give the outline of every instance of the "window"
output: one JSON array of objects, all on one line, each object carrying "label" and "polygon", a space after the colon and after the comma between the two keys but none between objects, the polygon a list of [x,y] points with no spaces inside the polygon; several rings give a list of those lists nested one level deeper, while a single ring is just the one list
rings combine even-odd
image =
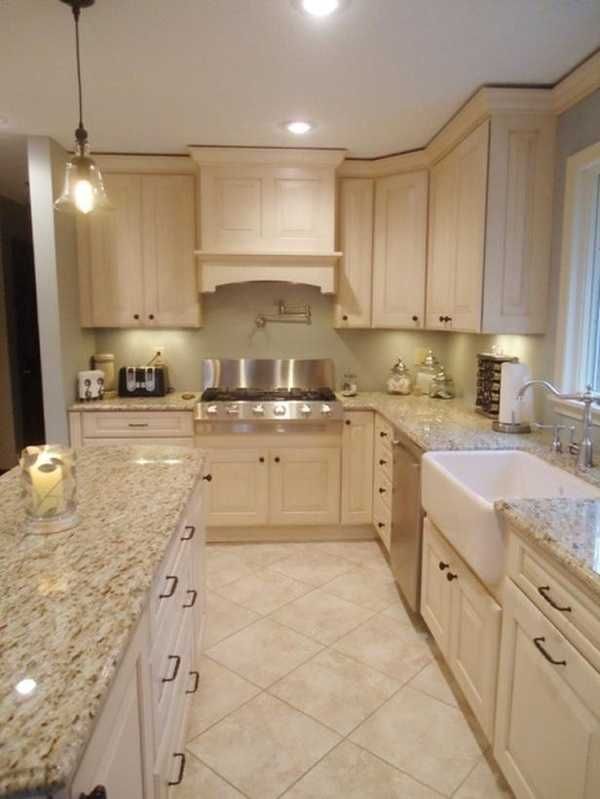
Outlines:
[{"label": "window", "polygon": [[600,393],[600,142],[568,158],[566,180],[557,340],[556,381],[563,391],[569,393],[584,389],[588,385]]}]

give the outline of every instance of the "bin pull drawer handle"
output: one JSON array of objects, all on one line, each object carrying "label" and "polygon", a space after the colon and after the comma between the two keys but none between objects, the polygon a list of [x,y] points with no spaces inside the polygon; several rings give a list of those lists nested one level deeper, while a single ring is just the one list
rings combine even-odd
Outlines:
[{"label": "bin pull drawer handle", "polygon": [[556,610],[563,612],[572,612],[572,608],[569,606],[561,606],[556,603],[548,594],[550,590],[550,586],[542,586],[537,589],[540,594],[551,607]]},{"label": "bin pull drawer handle", "polygon": [[172,757],[180,759],[180,764],[179,773],[177,779],[173,781],[168,781],[168,786],[175,786],[180,785],[183,781],[186,763],[186,757],[184,753],[174,753]]},{"label": "bin pull drawer handle", "polygon": [[167,677],[163,677],[161,681],[164,683],[173,682],[176,678],[178,674],[181,662],[181,657],[177,655],[169,655],[168,658],[169,661],[174,661],[175,663],[171,676]]},{"label": "bin pull drawer handle", "polygon": [[545,642],[545,637],[537,637],[533,639],[533,641],[535,646],[542,654],[547,661],[554,665],[561,666],[567,666],[567,660],[557,660],[552,657],[546,650],[542,644]]},{"label": "bin pull drawer handle", "polygon": [[194,589],[190,589],[185,592],[190,595],[191,595],[190,601],[189,602],[182,605],[183,608],[190,608],[194,606],[197,598],[198,592]]},{"label": "bin pull drawer handle", "polygon": [[128,425],[129,428],[146,428],[150,425],[147,423],[137,423],[129,422]]}]

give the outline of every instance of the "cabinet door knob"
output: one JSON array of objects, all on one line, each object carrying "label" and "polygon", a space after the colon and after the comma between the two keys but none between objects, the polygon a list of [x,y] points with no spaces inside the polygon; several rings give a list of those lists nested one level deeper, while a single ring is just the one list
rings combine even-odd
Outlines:
[{"label": "cabinet door knob", "polygon": [[275,463],[279,463],[280,462],[280,458],[279,457],[275,457],[274,459]]},{"label": "cabinet door knob", "polygon": [[265,458],[263,456],[259,457],[259,463],[263,463],[265,462]]},{"label": "cabinet door knob", "polygon": [[138,320],[140,319],[140,315],[138,314],[134,314],[133,316],[134,320]]},{"label": "cabinet door knob", "polygon": [[380,431],[380,437],[383,438],[387,437],[388,434],[386,432],[382,431]]},{"label": "cabinet door knob", "polygon": [[175,786],[179,785],[183,781],[186,763],[186,757],[184,753],[174,753],[172,757],[180,759],[180,764],[179,773],[177,779],[173,781],[168,781],[168,786]]},{"label": "cabinet door knob", "polygon": [[417,315],[413,315],[412,317],[412,321],[414,322],[418,322],[419,321],[419,317]]},{"label": "cabinet door knob", "polygon": [[545,637],[537,637],[533,639],[533,642],[536,647],[541,653],[547,661],[554,665],[567,666],[567,660],[556,660],[550,655],[542,644],[545,642]]},{"label": "cabinet door knob", "polygon": [[160,680],[164,683],[173,682],[176,678],[178,674],[181,662],[181,657],[177,655],[169,655],[168,658],[169,661],[174,661],[174,665],[173,670],[170,676],[164,677]]},{"label": "cabinet door knob", "polygon": [[445,321],[445,317],[441,315],[439,317],[439,322],[442,323]]},{"label": "cabinet door knob", "polygon": [[377,525],[380,529],[385,527],[385,524],[380,522]]},{"label": "cabinet door knob", "polygon": [[343,315],[342,318],[343,321],[348,321],[348,315]]},{"label": "cabinet door knob", "polygon": [[169,598],[173,596],[177,587],[178,583],[178,577],[174,575],[167,575],[165,579],[172,581],[169,587],[170,590],[166,593],[159,594],[159,599]]},{"label": "cabinet door knob", "polygon": [[439,564],[439,569],[442,571],[449,568],[449,564],[442,561],[440,561]]},{"label": "cabinet door knob", "polygon": [[351,420],[347,419],[346,421],[345,419],[345,424],[348,426],[352,425],[351,424]]},{"label": "cabinet door knob", "polygon": [[386,493],[386,489],[384,488],[379,488],[378,490],[380,494],[382,494]]},{"label": "cabinet door knob", "polygon": [[452,582],[453,580],[458,579],[458,575],[451,573],[453,572],[448,572],[446,575],[446,580],[447,578],[448,582]]},{"label": "cabinet door knob", "polygon": [[379,465],[381,465],[382,466],[387,464],[387,461],[382,459],[379,460]]},{"label": "cabinet door knob", "polygon": [[204,476],[203,475],[202,479],[208,482],[211,482],[212,480],[213,479],[211,474],[208,474]]},{"label": "cabinet door knob", "polygon": [[154,320],[154,314],[149,314],[148,318],[151,320]]},{"label": "cabinet door knob", "polygon": [[199,688],[200,675],[198,671],[190,671],[189,674],[194,677],[194,685],[192,689],[186,690],[186,694],[195,694]]}]

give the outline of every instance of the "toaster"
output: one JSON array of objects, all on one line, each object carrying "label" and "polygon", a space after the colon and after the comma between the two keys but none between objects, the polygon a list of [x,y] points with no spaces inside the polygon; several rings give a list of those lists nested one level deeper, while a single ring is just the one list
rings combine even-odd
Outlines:
[{"label": "toaster", "polygon": [[120,397],[161,397],[166,395],[169,389],[168,369],[163,366],[148,366],[142,367],[126,366],[120,368],[118,392]]}]

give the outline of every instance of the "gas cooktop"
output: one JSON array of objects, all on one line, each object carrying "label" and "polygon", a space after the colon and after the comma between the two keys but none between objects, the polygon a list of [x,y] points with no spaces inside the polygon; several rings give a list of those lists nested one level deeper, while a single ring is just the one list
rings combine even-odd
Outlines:
[{"label": "gas cooktop", "polygon": [[283,401],[331,402],[336,401],[335,393],[329,388],[308,389],[296,388],[281,388],[271,389],[249,388],[217,388],[206,388],[201,397],[201,402],[212,402],[257,401],[268,402]]}]

